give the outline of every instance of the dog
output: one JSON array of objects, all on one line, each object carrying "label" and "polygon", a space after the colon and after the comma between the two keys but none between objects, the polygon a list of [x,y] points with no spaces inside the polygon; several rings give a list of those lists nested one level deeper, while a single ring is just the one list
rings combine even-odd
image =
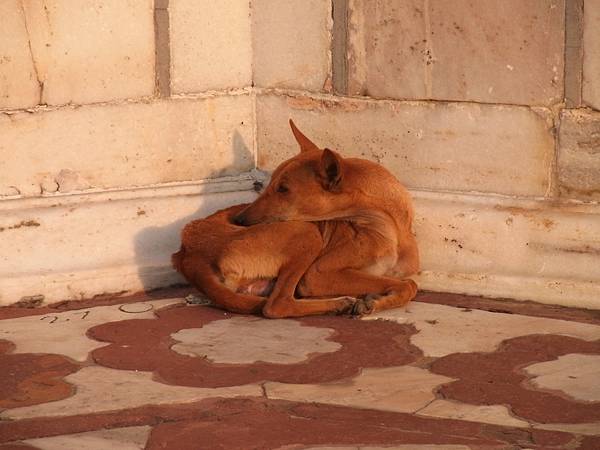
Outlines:
[{"label": "dog", "polygon": [[359,158],[344,158],[338,153],[327,148],[321,149],[303,134],[290,119],[290,127],[300,147],[300,153],[279,165],[273,173],[269,184],[253,203],[231,207],[185,225],[181,235],[181,249],[172,256],[173,265],[193,285],[209,297],[216,306],[238,313],[260,313],[269,318],[299,317],[318,314],[349,313],[361,315],[405,305],[417,294],[417,284],[408,277],[419,272],[419,257],[417,243],[411,231],[413,216],[412,202],[407,191],[391,173],[379,164]]}]

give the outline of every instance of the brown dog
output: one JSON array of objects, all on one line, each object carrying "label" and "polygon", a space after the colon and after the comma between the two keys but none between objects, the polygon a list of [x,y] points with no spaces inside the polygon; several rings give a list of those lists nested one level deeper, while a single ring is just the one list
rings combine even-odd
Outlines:
[{"label": "brown dog", "polygon": [[404,187],[382,166],[364,159],[343,158],[337,153],[328,149],[321,150],[297,129],[290,119],[290,125],[302,151],[283,163],[275,170],[265,191],[251,205],[238,205],[219,212],[207,218],[191,222],[183,229],[181,250],[172,256],[174,267],[217,305],[231,311],[244,313],[261,312],[268,317],[292,317],[337,312],[352,312],[362,314],[405,305],[416,295],[417,285],[407,277],[419,271],[419,260],[416,242],[411,232],[413,214],[410,197]]}]

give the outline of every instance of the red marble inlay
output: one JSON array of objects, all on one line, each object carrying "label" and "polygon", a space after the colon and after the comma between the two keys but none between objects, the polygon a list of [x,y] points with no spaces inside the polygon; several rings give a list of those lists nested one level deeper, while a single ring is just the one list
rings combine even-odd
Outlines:
[{"label": "red marble inlay", "polygon": [[286,405],[247,401],[242,409],[238,405],[227,414],[222,410],[216,417],[202,421],[185,421],[160,424],[152,432],[146,448],[150,450],[154,449],[175,448],[179,450],[213,449],[244,450],[249,448],[270,449],[293,445],[358,445],[429,444],[470,444],[479,446],[501,444],[502,441],[481,436],[483,428],[475,424],[453,423],[449,421],[439,422],[427,419],[417,420],[410,416],[403,415],[391,420],[382,414],[348,408],[336,411],[335,418],[326,414],[333,409],[328,407],[286,408]]},{"label": "red marble inlay", "polygon": [[575,437],[569,433],[543,432],[454,420],[419,417],[410,414],[358,409],[340,406],[301,403],[253,398],[249,399],[209,399],[198,403],[182,405],[153,405],[127,410],[78,416],[30,419],[8,423],[0,422],[0,442],[11,442],[40,437],[130,426],[149,425],[154,427],[146,448],[203,449],[237,449],[260,448],[270,449],[288,445],[330,445],[392,446],[402,444],[446,444],[465,445],[475,449],[500,449],[511,448],[554,449],[575,448]]},{"label": "red marble inlay", "polygon": [[581,450],[596,450],[600,449],[600,435],[598,436],[588,436],[583,438],[579,447],[577,447]]},{"label": "red marble inlay", "polygon": [[0,409],[23,407],[63,399],[72,395],[72,386],[61,379],[66,376],[79,370],[79,366],[71,362],[63,356],[50,354],[32,354],[28,353],[18,354],[8,353],[14,349],[13,343],[0,340]]},{"label": "red marble inlay", "polygon": [[551,318],[600,325],[600,310],[594,310],[573,308],[556,305],[543,304],[530,301],[522,301],[511,299],[496,299],[460,294],[431,292],[425,291],[421,291],[413,301],[434,304],[441,304],[461,308],[467,308],[476,309],[505,314],[517,314],[527,316]]},{"label": "red marble inlay", "polygon": [[[529,301],[519,301],[511,299],[496,299],[460,294],[420,291],[413,301],[426,303],[441,304],[463,308],[470,308],[503,313],[552,318],[589,323],[600,324],[600,310],[581,309],[537,303]],[[141,292],[129,295],[111,294],[98,296],[88,299],[63,301],[40,307],[24,306],[0,306],[0,320],[5,319],[33,315],[48,314],[59,311],[86,309],[97,306],[115,305],[136,302],[144,302],[152,300],[184,297],[189,294],[196,294],[197,292],[194,288],[187,286],[183,287],[165,288],[147,292]]]},{"label": "red marble inlay", "polygon": [[0,450],[40,450],[36,447],[35,447],[18,442],[19,443],[14,443],[2,445],[0,445]]},{"label": "red marble inlay", "polygon": [[362,321],[344,317],[314,317],[300,320],[304,325],[335,329],[332,340],[341,344],[341,349],[335,352],[314,355],[304,362],[295,364],[280,364],[259,362],[252,364],[233,364],[213,363],[209,360],[179,354],[169,348],[176,342],[169,336],[180,329],[197,328],[217,320],[225,320],[236,315],[211,308],[186,306],[165,309],[157,312],[157,320],[136,319],[109,323],[97,326],[88,330],[88,336],[112,344],[92,351],[92,357],[100,365],[119,369],[153,371],[162,382],[178,385],[210,387],[234,386],[266,380],[290,383],[316,383],[340,379],[357,375],[362,367],[382,367],[403,365],[414,362],[422,353],[409,343],[410,336],[416,332],[412,326],[380,321]]},{"label": "red marble inlay", "polygon": [[600,354],[600,341],[590,342],[564,336],[552,335],[533,335],[506,340],[497,351],[489,353],[465,353],[448,355],[433,362],[430,370],[435,373],[460,379],[443,386],[438,390],[444,397],[478,405],[502,404],[509,405],[514,413],[522,418],[542,423],[579,423],[600,421],[600,402],[593,403],[579,402],[559,393],[540,390],[526,382],[531,376],[519,369],[535,363],[553,360],[562,355],[571,353]]},{"label": "red marble inlay", "polygon": [[137,293],[129,295],[112,294],[104,295],[99,295],[92,298],[80,300],[67,300],[54,303],[43,306],[19,306],[18,304],[10,306],[0,306],[0,320],[29,316],[50,314],[72,310],[87,309],[99,306],[109,306],[164,299],[180,298],[196,291],[192,288],[187,287],[185,288],[172,288],[158,289],[155,291]]}]

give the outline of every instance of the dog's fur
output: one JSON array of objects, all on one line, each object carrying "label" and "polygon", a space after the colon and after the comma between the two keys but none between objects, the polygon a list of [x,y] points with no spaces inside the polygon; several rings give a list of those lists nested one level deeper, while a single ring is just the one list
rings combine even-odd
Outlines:
[{"label": "dog's fur", "polygon": [[337,153],[328,149],[321,150],[297,129],[290,119],[290,125],[302,151],[281,164],[274,172],[267,188],[252,204],[235,206],[219,212],[207,218],[191,222],[183,229],[181,250],[172,256],[174,267],[218,306],[234,312],[250,313],[261,312],[268,317],[290,317],[337,312],[367,313],[405,305],[415,296],[417,288],[415,283],[407,277],[419,271],[419,260],[416,242],[411,232],[413,215],[410,197],[404,187],[382,166],[363,159],[343,158]]}]

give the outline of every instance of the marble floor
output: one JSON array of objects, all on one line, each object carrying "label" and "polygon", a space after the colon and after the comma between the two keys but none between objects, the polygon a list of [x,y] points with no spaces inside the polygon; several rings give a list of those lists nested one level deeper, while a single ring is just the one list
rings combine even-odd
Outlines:
[{"label": "marble floor", "polygon": [[600,311],[579,310],[506,300],[494,300],[450,294],[422,293],[407,307],[359,319],[344,316],[278,320],[232,314],[205,305],[189,304],[185,298],[189,290],[163,291],[158,295],[62,303],[42,308],[0,307],[0,449],[353,449],[464,450],[473,449],[600,449]]}]

